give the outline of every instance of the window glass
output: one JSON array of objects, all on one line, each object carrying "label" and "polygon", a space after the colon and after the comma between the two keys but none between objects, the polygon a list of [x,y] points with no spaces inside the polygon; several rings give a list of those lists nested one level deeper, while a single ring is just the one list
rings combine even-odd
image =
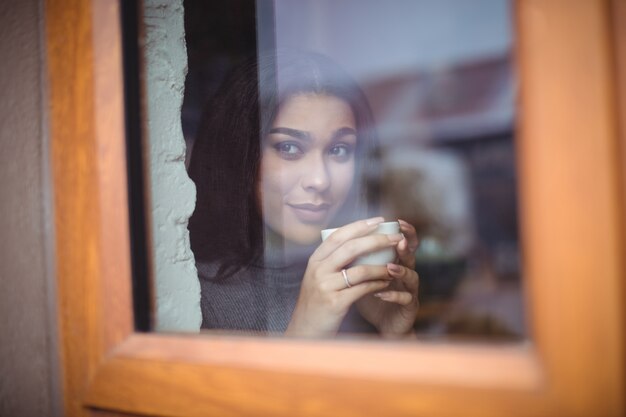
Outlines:
[{"label": "window glass", "polygon": [[[183,84],[174,86],[183,102],[166,122],[181,126],[186,147],[174,159],[185,166],[196,192],[176,203],[191,208],[178,217],[163,209],[182,230],[178,258],[159,253],[159,224],[154,223],[157,330],[216,330],[259,335],[331,338],[357,335],[374,337],[518,340],[526,337],[522,299],[523,282],[518,219],[515,138],[517,80],[513,61],[512,4],[504,0],[429,0],[380,2],[376,0],[241,1],[213,2],[186,0],[171,12],[184,22],[184,44],[156,38],[173,28],[163,23],[162,7],[146,7],[146,49],[148,68],[177,48],[187,53],[188,67]],[[156,85],[168,77],[146,77],[148,101],[160,100]],[[167,290],[166,280],[175,281],[184,274],[192,277],[187,287]],[[169,180],[152,170],[152,196]],[[153,168],[159,159],[154,127],[149,134]],[[148,105],[147,123],[164,116]],[[197,309],[188,322],[179,311],[192,305]],[[176,262],[188,263],[176,274]]]}]

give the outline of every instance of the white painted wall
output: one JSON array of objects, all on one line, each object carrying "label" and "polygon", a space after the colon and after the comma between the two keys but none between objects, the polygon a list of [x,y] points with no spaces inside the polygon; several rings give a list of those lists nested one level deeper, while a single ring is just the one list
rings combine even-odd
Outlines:
[{"label": "white painted wall", "polygon": [[186,149],[181,126],[181,110],[187,66],[187,58],[184,33],[184,13],[182,0],[144,0],[144,20],[146,33],[145,56],[147,103],[147,123],[149,143],[153,245],[156,306],[155,331],[198,331],[201,323],[200,288],[193,254],[190,248],[187,224],[195,206],[195,186],[187,175],[184,163]]}]

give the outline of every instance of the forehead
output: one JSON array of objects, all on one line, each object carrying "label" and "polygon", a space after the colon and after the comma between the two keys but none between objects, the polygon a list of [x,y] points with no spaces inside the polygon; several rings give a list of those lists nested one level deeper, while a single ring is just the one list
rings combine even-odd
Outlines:
[{"label": "forehead", "polygon": [[349,104],[344,100],[335,96],[326,94],[307,94],[294,95],[288,98],[279,106],[278,113],[274,121],[273,126],[279,126],[296,128],[309,131],[347,127],[355,128],[355,117]]}]

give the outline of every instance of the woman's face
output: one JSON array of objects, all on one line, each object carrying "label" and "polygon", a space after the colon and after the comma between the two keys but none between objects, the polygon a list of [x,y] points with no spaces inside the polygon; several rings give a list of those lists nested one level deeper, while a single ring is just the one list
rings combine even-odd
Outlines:
[{"label": "woman's face", "polygon": [[282,103],[269,133],[262,145],[260,180],[258,190],[263,206],[264,222],[286,240],[301,244],[310,244],[320,240],[320,231],[328,226],[345,201],[353,182],[354,176],[357,139],[355,119],[350,106],[343,100],[330,95],[310,93],[292,96]]}]

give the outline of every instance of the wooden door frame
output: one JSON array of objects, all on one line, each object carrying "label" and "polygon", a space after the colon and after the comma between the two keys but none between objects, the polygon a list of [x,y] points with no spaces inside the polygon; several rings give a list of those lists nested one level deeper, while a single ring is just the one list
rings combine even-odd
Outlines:
[{"label": "wooden door frame", "polygon": [[412,342],[318,341],[136,333],[133,329],[124,134],[119,0],[46,0],[51,150],[54,187],[59,314],[66,413],[71,416],[88,415],[96,410],[165,416],[250,415],[328,415],[521,416],[592,415],[615,416],[624,414],[624,258],[623,194],[617,124],[616,81],[611,32],[611,3],[607,0],[520,0],[517,4],[518,54],[522,99],[517,142],[527,313],[532,342],[513,346],[457,345]]}]

